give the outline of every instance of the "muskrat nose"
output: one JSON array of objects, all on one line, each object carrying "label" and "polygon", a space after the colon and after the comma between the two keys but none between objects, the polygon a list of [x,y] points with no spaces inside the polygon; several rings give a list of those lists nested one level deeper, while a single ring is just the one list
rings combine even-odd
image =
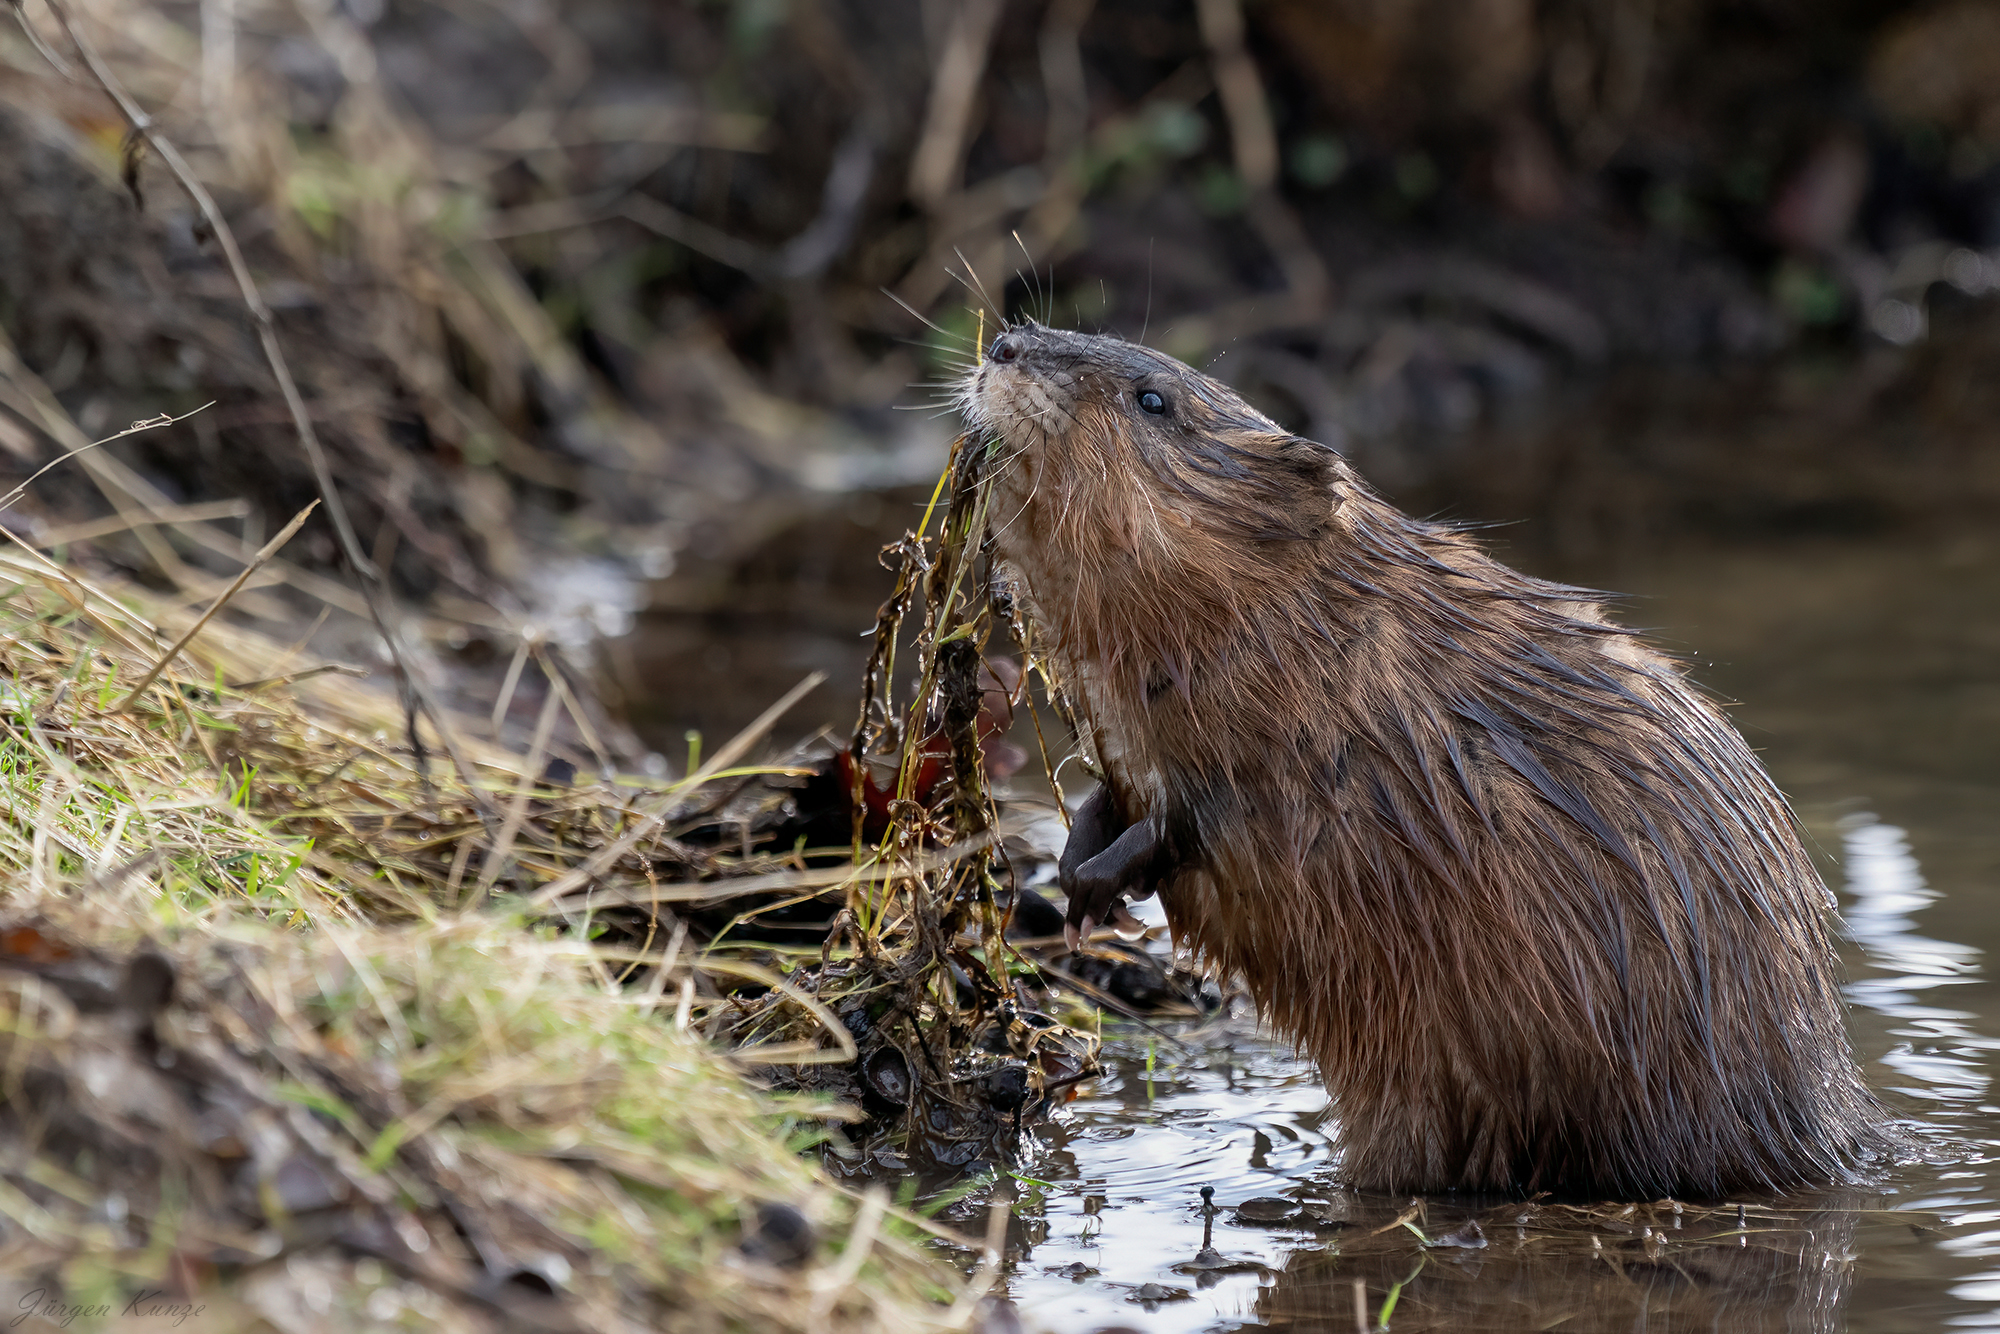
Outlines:
[{"label": "muskrat nose", "polygon": [[1019,359],[1026,347],[1026,341],[1019,333],[1003,333],[994,340],[989,349],[988,356],[991,361],[1002,364],[1012,363]]}]

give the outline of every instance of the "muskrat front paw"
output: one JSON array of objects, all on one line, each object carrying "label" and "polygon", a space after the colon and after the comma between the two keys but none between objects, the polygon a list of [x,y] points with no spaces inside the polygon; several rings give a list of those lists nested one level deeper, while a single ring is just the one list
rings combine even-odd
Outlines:
[{"label": "muskrat front paw", "polygon": [[1109,919],[1121,933],[1144,930],[1127,908],[1124,900],[1149,897],[1157,888],[1164,846],[1159,822],[1149,817],[1128,827],[1100,851],[1078,862],[1067,847],[1058,869],[1059,883],[1068,898],[1065,935],[1071,950],[1099,924]]},{"label": "muskrat front paw", "polygon": [[[1108,924],[1121,939],[1130,942],[1143,938],[1148,927],[1130,911],[1123,899],[1113,903]],[[1066,947],[1075,953],[1101,923],[1087,913],[1079,925],[1064,924],[1064,936]]]}]

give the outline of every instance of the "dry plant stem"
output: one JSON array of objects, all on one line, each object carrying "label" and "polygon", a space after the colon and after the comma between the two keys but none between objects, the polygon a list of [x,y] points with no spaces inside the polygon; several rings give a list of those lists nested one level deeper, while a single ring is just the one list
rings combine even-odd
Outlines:
[{"label": "dry plant stem", "polygon": [[[1024,246],[1038,256],[1054,259],[1048,252],[1059,245],[1083,205],[1090,186],[1085,166],[1086,152],[1111,148],[1156,106],[1191,104],[1206,96],[1214,84],[1207,62],[1195,57],[1183,63],[1128,110],[1105,118],[1061,159],[1043,164],[1045,186],[1020,226]],[[926,252],[895,285],[893,300],[927,310],[956,275],[948,271],[953,258],[967,244],[989,264],[999,264],[1008,245],[1006,233],[993,225],[1012,210],[1010,188],[1002,188],[1012,173],[958,191],[947,208],[938,212]],[[1074,43],[1075,35],[1058,29],[1051,37],[1051,44]],[[1047,23],[1055,24],[1059,16],[1052,9]]]},{"label": "dry plant stem", "polygon": [[589,862],[541,889],[529,901],[530,910],[543,910],[562,897],[591,883],[669,820],[686,793],[697,788],[741,758],[795,703],[827,679],[824,672],[814,672],[761,714],[695,772],[667,792],[623,836],[591,858]]},{"label": "dry plant stem", "polygon": [[948,867],[993,844],[990,834],[958,843],[934,855],[893,867],[879,860],[859,866],[836,866],[818,870],[788,871],[710,881],[668,883],[643,890],[591,896],[589,903],[594,907],[638,906],[685,902],[706,907],[745,895],[851,887],[858,889],[879,886]]},{"label": "dry plant stem", "polygon": [[515,654],[509,665],[496,698],[490,721],[492,736],[496,742],[502,739],[504,722],[524,668],[534,647],[534,642],[531,636],[525,634],[520,637]]},{"label": "dry plant stem", "polygon": [[[153,526],[174,525],[196,541],[241,563],[243,546],[212,532],[205,524],[172,515],[176,508],[167,498],[108,453],[97,451],[43,382],[22,363],[4,330],[0,330],[0,400],[47,434],[68,457],[78,456],[82,467],[164,575],[192,597],[207,597],[214,584],[204,575],[186,565]],[[316,578],[288,567],[286,579],[324,600],[326,590],[308,586]],[[271,616],[279,614],[259,595],[243,596],[240,604],[257,615]],[[366,609],[342,587],[338,596],[354,603],[357,615]]]},{"label": "dry plant stem", "polygon": [[[942,967],[946,955],[958,946],[969,912],[979,912],[979,940],[995,984],[1005,991],[1005,945],[990,889],[990,854],[994,816],[974,733],[978,664],[991,624],[990,608],[965,596],[986,527],[990,490],[982,479],[983,445],[961,436],[920,525],[899,544],[901,558],[895,590],[878,615],[877,640],[864,685],[862,709],[850,748],[857,775],[868,754],[895,751],[899,769],[890,823],[874,852],[871,868],[892,868],[877,881],[857,875],[849,883],[847,909],[860,927],[857,942],[888,941],[907,932],[911,961],[902,967],[920,992],[938,988],[944,1005],[954,1008],[952,976]],[[934,737],[949,741],[951,774],[945,803],[933,807],[920,800],[915,779]],[[896,645],[914,614],[914,647],[920,659],[919,681],[907,704],[898,708],[891,692]],[[916,853],[941,843],[970,851],[927,868]],[[948,490],[950,498],[934,536],[931,521]],[[871,890],[876,882],[886,890],[879,899]]]},{"label": "dry plant stem", "polygon": [[[197,544],[241,565],[253,551],[245,542],[224,534],[185,512],[193,507],[178,507],[161,491],[109,453],[89,449],[90,443],[49,389],[21,360],[4,330],[0,328],[0,401],[4,401],[78,459],[98,489],[129,523],[170,576],[188,569],[149,532],[152,525],[172,527]],[[369,616],[368,603],[344,585],[276,558],[270,565],[300,592],[359,617]]]},{"label": "dry plant stem", "polygon": [[808,1012],[836,1043],[834,1049],[825,1049],[812,1042],[769,1044],[738,1048],[728,1054],[730,1059],[743,1064],[779,1065],[845,1064],[858,1058],[858,1048],[851,1032],[823,1002],[805,992],[771,969],[748,961],[724,959],[699,959],[689,966],[708,972],[740,977],[776,990]]},{"label": "dry plant stem", "polygon": [[[170,414],[132,423],[128,428],[113,435],[67,451],[35,472],[0,499],[0,511],[9,508],[19,500],[33,483],[49,471],[88,449],[93,449],[142,432],[182,422],[214,405],[213,401],[177,417]],[[242,502],[229,502],[240,507]]]},{"label": "dry plant stem", "polygon": [[667,981],[674,968],[687,935],[686,922],[676,921],[673,934],[661,957],[656,963],[653,975],[644,991],[635,1003],[648,1010],[658,1007],[663,1001]]},{"label": "dry plant stem", "polygon": [[1088,92],[1079,42],[1081,31],[1095,5],[1095,0],[1057,0],[1049,6],[1039,38],[1040,66],[1049,104],[1044,155],[1053,179],[1055,167],[1066,162],[1083,147],[1083,139],[1088,126]]},{"label": "dry plant stem", "polygon": [[1001,10],[1001,0],[961,0],[934,70],[923,133],[911,162],[909,185],[911,196],[933,210],[956,193],[973,106],[980,86],[994,28]]},{"label": "dry plant stem", "polygon": [[590,749],[603,774],[611,774],[616,767],[593,722],[581,692],[572,688],[567,679],[567,668],[560,657],[560,649],[544,653],[540,664],[554,691],[560,696],[565,710],[570,716],[585,746]]},{"label": "dry plant stem", "polygon": [[237,499],[177,506],[161,514],[138,517],[124,515],[67,525],[40,534],[38,545],[44,549],[53,549],[130,530],[142,522],[205,522],[221,519],[242,519],[251,513],[251,506],[245,501]]},{"label": "dry plant stem", "polygon": [[[106,595],[80,581],[29,545],[9,528],[0,524],[0,535],[22,549],[35,563],[45,583],[87,620],[103,629],[107,636],[124,647],[135,652],[148,653],[153,650],[139,643],[112,619],[92,610],[86,593],[116,608],[116,603]],[[148,624],[143,627],[157,638],[163,638],[155,627]]]},{"label": "dry plant stem", "polygon": [[230,690],[246,694],[274,687],[289,685],[324,675],[338,675],[365,679],[368,673],[363,669],[346,664],[336,664],[321,665],[281,675],[228,683]]},{"label": "dry plant stem", "polygon": [[321,502],[316,499],[296,515],[270,542],[265,545],[196,621],[153,665],[114,710],[124,712],[144,693],[179,654],[264,564],[295,535],[305,521]]},{"label": "dry plant stem", "polygon": [[340,502],[324,452],[277,338],[273,316],[221,211],[172,141],[157,132],[150,117],[135,102],[74,23],[63,0],[45,0],[98,85],[110,96],[132,129],[160,157],[202,213],[222,250],[244,303],[256,323],[263,350],[291,416],[346,553],[361,577],[372,578],[378,573],[363,554],[344,507]]},{"label": "dry plant stem", "polygon": [[1201,32],[1213,55],[1218,90],[1231,129],[1233,158],[1245,188],[1254,192],[1270,188],[1276,182],[1278,155],[1276,138],[1257,71],[1244,45],[1244,28],[1241,0],[1198,0],[1197,9]]},{"label": "dry plant stem", "polygon": [[32,47],[65,79],[74,80],[75,73],[66,61],[48,45],[27,19],[23,0],[7,0],[17,23]]},{"label": "dry plant stem", "polygon": [[644,195],[632,194],[621,201],[613,213],[709,258],[752,275],[762,275],[770,269],[769,256],[762,248],[735,238],[674,208]]},{"label": "dry plant stem", "polygon": [[507,860],[525,817],[562,699],[560,692],[552,688],[547,692],[531,741],[521,779],[505,817],[501,830],[489,848],[473,901],[475,905],[489,894]]},{"label": "dry plant stem", "polygon": [[1216,86],[1231,130],[1232,158],[1249,198],[1248,218],[1285,273],[1289,298],[1275,303],[1254,298],[1231,316],[1213,320],[1217,335],[1230,336],[1247,331],[1243,324],[1290,323],[1317,317],[1327,302],[1330,284],[1324,265],[1293,212],[1277,193],[1279,158],[1276,135],[1262,83],[1245,43],[1242,0],[1198,0],[1198,20],[1214,66]]},{"label": "dry plant stem", "polygon": [[812,1308],[813,1324],[827,1323],[840,1291],[853,1282],[873,1249],[888,1205],[887,1192],[880,1185],[868,1189],[864,1195],[851,1233],[844,1248],[840,1264],[832,1271],[819,1277],[815,1283],[817,1290]]},{"label": "dry plant stem", "polygon": [[428,714],[461,779],[465,792],[489,827],[494,814],[434,692],[409,665],[407,652],[380,607],[379,572],[362,550],[331,473],[330,467],[277,336],[273,314],[264,300],[231,229],[214,200],[171,140],[159,133],[74,22],[63,0],[44,0],[101,89],[111,98],[136,134],[157,154],[199,209],[223,251],[242,300],[257,327],[261,348],[282,394],[347,561],[354,572],[370,614],[404,682]]}]

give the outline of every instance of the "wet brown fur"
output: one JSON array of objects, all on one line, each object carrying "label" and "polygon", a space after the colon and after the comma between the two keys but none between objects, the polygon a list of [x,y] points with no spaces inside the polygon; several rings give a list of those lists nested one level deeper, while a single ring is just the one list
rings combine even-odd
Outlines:
[{"label": "wet brown fur", "polygon": [[[967,418],[988,437],[996,483],[992,537],[1027,598],[1040,647],[1052,655],[1126,820],[1162,816],[1175,867],[1160,887],[1174,935],[1216,970],[1243,976],[1268,1019],[1316,1059],[1342,1127],[1345,1175],[1357,1185],[1393,1190],[1484,1189],[1625,1198],[1704,1197],[1841,1180],[1885,1142],[1881,1114],[1851,1058],[1826,915],[1830,905],[1784,800],[1739,735],[1671,663],[1602,618],[1593,594],[1520,575],[1447,526],[1410,519],[1370,491],[1332,450],[1288,435],[1219,383],[1142,346],[1028,324],[1010,329],[1012,362],[981,364],[962,391]],[[1168,399],[1162,416],[1137,406],[1147,388]]]}]

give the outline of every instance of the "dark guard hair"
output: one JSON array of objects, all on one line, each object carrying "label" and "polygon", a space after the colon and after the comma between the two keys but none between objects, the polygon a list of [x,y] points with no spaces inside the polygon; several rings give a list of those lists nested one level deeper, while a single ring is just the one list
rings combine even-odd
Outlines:
[{"label": "dark guard hair", "polygon": [[1835,1182],[1892,1141],[1851,1057],[1826,917],[1832,901],[1803,850],[1789,807],[1738,734],[1670,662],[1603,618],[1592,593],[1519,575],[1449,528],[1409,518],[1371,492],[1333,451],[1285,433],[1224,386],[1149,348],[1027,324],[1008,328],[962,387],[963,410],[994,452],[993,540],[1024,594],[1039,649],[1053,660],[1106,780],[1063,859],[1071,923],[1107,916],[1115,894],[1161,890],[1176,938],[1217,969],[1242,975],[1271,1021],[1316,1059],[1343,1129],[1345,1175],[1362,1187],[1402,1190],[1480,1189],[1642,1199]]}]

